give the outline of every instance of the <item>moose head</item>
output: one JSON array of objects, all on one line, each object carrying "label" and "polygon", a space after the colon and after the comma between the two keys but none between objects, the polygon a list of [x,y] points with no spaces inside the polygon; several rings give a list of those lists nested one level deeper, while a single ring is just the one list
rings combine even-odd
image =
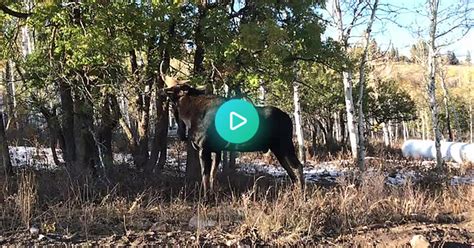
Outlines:
[{"label": "moose head", "polygon": [[186,124],[182,117],[180,112],[180,108],[187,108],[191,106],[182,106],[186,104],[185,97],[201,95],[205,93],[200,90],[195,88],[188,84],[190,80],[180,80],[174,77],[166,75],[162,72],[162,65],[160,65],[160,74],[163,81],[165,85],[164,91],[168,97],[171,101],[171,105],[173,113],[178,125],[178,137],[182,140],[186,140]]}]

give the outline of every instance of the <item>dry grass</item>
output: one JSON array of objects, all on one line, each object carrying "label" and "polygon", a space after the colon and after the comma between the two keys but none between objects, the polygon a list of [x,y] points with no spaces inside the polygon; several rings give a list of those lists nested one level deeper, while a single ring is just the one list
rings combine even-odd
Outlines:
[{"label": "dry grass", "polygon": [[[74,242],[83,242],[111,237],[128,237],[133,234],[162,233],[169,242],[181,242],[187,244],[202,244],[202,239],[214,238],[214,244],[224,244],[229,240],[246,243],[280,245],[304,242],[316,242],[326,237],[334,237],[353,232],[358,229],[378,225],[394,225],[411,222],[457,222],[462,220],[465,213],[473,211],[473,188],[468,186],[460,186],[456,187],[444,186],[436,192],[407,183],[403,186],[393,187],[384,184],[384,177],[382,173],[366,173],[358,176],[354,179],[341,180],[336,187],[326,189],[315,187],[308,187],[305,197],[289,188],[275,183],[269,185],[256,182],[254,188],[235,190],[219,194],[214,203],[206,204],[183,184],[176,184],[178,178],[170,179],[161,178],[151,182],[137,183],[136,175],[128,175],[130,181],[124,180],[122,173],[120,179],[113,187],[100,185],[96,182],[86,180],[81,183],[70,183],[62,173],[50,174],[28,172],[24,171],[14,180],[10,181],[8,189],[3,191],[0,204],[0,232],[4,235],[14,235],[27,227],[34,225],[40,227],[42,233],[58,233],[70,238]],[[194,229],[188,226],[189,220],[196,215],[200,221],[211,220],[217,223],[211,227]],[[121,239],[110,238],[114,242],[126,242]],[[188,234],[175,234],[184,231]]]},{"label": "dry grass", "polygon": [[20,175],[20,179],[16,196],[14,196],[18,214],[23,224],[27,227],[29,227],[36,201],[37,197],[36,187],[35,176],[34,174],[28,171],[22,171]]},{"label": "dry grass", "polygon": [[337,235],[350,232],[356,228],[378,224],[397,224],[414,221],[421,221],[436,222],[441,220],[440,216],[450,215],[453,221],[462,214],[468,211],[472,211],[472,203],[473,195],[472,188],[447,188],[442,192],[435,194],[418,189],[409,183],[399,188],[387,188],[384,184],[383,175],[365,175],[358,184],[342,181],[340,186],[329,190],[312,189],[307,193],[306,200],[302,199],[300,195],[290,191],[281,192],[275,201],[261,200],[253,201],[249,194],[244,195],[235,205],[239,206],[243,219],[240,233],[244,234],[251,230],[256,230],[258,237],[267,242],[278,244],[296,243],[302,240],[331,235]]}]

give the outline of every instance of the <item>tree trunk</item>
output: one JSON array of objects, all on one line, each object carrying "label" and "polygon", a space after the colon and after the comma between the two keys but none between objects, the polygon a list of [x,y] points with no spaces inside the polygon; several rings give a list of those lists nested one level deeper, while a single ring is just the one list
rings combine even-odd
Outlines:
[{"label": "tree trunk", "polygon": [[357,159],[358,139],[355,122],[354,111],[354,104],[352,94],[352,72],[348,70],[343,72],[344,95],[345,99],[346,114],[347,122],[346,120],[349,136],[349,138],[352,156],[355,159]]},{"label": "tree trunk", "polygon": [[75,152],[76,158],[74,161],[76,167],[84,169],[83,171],[87,174],[95,171],[96,166],[99,165],[100,158],[96,140],[95,135],[94,115],[92,103],[89,99],[78,97],[74,101],[74,108],[76,111],[74,118],[74,128],[75,146],[76,150]]},{"label": "tree trunk", "polygon": [[266,90],[263,85],[263,82],[259,82],[262,84],[259,87],[259,94],[258,96],[259,100],[259,104],[263,106],[264,104],[265,106],[266,98]]},{"label": "tree trunk", "polygon": [[149,139],[150,111],[150,103],[151,85],[145,85],[145,92],[141,94],[144,99],[141,107],[139,120],[138,123],[138,140],[137,145],[138,145],[136,153],[135,152],[136,158],[136,162],[137,168],[143,168],[146,164],[149,158],[149,149],[148,145]]},{"label": "tree trunk", "polygon": [[13,175],[13,170],[9,153],[9,150],[7,137],[5,132],[5,128],[3,116],[3,111],[0,111],[0,145],[1,161],[0,167],[4,167],[6,175]]},{"label": "tree trunk", "polygon": [[21,29],[22,33],[22,51],[24,56],[31,54],[32,50],[33,50],[31,42],[30,33],[29,29],[27,25],[24,26],[23,25]]},{"label": "tree trunk", "polygon": [[424,113],[423,113],[421,117],[422,125],[421,124],[422,128],[421,132],[422,136],[422,139],[425,140],[426,140],[426,132],[427,128],[426,119]]},{"label": "tree trunk", "polygon": [[367,61],[368,51],[369,44],[372,26],[375,19],[375,15],[377,8],[378,4],[378,0],[375,0],[371,12],[371,16],[366,28],[364,43],[364,49],[359,68],[359,94],[358,105],[359,109],[358,114],[358,142],[357,159],[358,165],[360,170],[365,170],[365,119],[363,109],[363,100],[365,85],[365,65]]},{"label": "tree trunk", "polygon": [[205,19],[207,14],[207,10],[205,5],[199,3],[198,8],[198,19],[194,32],[196,48],[194,56],[194,63],[193,74],[196,75],[202,75],[204,71],[203,63],[205,54],[204,41],[204,34],[202,29],[203,29]]},{"label": "tree trunk", "polygon": [[404,141],[406,141],[409,137],[407,124],[404,120],[402,123],[403,135]]},{"label": "tree trunk", "polygon": [[303,128],[301,116],[301,109],[299,91],[299,83],[295,82],[293,82],[293,96],[294,112],[295,126],[295,130],[297,138],[298,146],[298,155],[300,160],[304,163],[306,162],[305,152],[304,139]]},{"label": "tree trunk", "polygon": [[399,127],[399,123],[397,121],[395,124],[395,130],[394,143],[398,142],[399,136],[399,129],[400,129]]},{"label": "tree trunk", "polygon": [[338,122],[340,126],[339,125],[340,135],[340,140],[338,140],[343,146],[345,142],[345,138],[346,128],[344,118],[344,112],[342,109],[340,112],[339,110],[339,114],[338,121],[340,122]]},{"label": "tree trunk", "polygon": [[443,92],[443,97],[445,108],[446,121],[446,125],[448,132],[448,137],[449,137],[448,141],[454,141],[453,134],[451,127],[451,121],[449,108],[449,104],[450,104],[448,91],[445,80],[445,76],[443,75],[441,75],[441,84]]},{"label": "tree trunk", "polygon": [[58,117],[56,114],[54,109],[50,110],[43,106],[39,107],[41,113],[45,119],[46,121],[49,132],[50,147],[52,152],[53,160],[57,166],[62,166],[62,164],[59,160],[56,150],[59,140],[59,144],[62,151],[65,151],[64,137],[63,137],[59,122]]},{"label": "tree trunk", "polygon": [[473,143],[473,112],[472,105],[472,101],[471,99],[469,108],[470,118],[470,143]]},{"label": "tree trunk", "polygon": [[428,43],[428,51],[429,49],[427,65],[428,63],[427,80],[427,90],[429,101],[429,106],[431,111],[434,139],[435,143],[436,155],[437,168],[441,168],[443,165],[443,159],[441,153],[441,134],[439,129],[438,116],[438,109],[436,101],[436,58],[437,48],[435,42],[437,33],[437,16],[438,12],[439,0],[429,0],[430,16],[430,39]]},{"label": "tree trunk", "polygon": [[64,136],[64,148],[63,152],[65,161],[68,166],[71,166],[73,162],[76,158],[76,146],[74,134],[74,108],[73,104],[72,91],[70,87],[67,83],[62,80],[59,80],[59,87],[61,103],[62,115],[62,124],[61,129]]},{"label": "tree trunk", "polygon": [[14,70],[15,64],[11,59],[8,59],[6,63],[5,70],[6,82],[6,86],[7,98],[6,96],[7,114],[6,127],[7,131],[11,127],[18,130],[18,125],[16,115],[16,87]]},{"label": "tree trunk", "polygon": [[[373,141],[375,138],[375,134],[373,128],[371,128],[370,131],[370,137]],[[369,121],[369,125],[372,126],[374,125],[372,125],[374,122],[374,118],[370,118]]]},{"label": "tree trunk", "polygon": [[337,141],[341,141],[341,128],[340,124],[339,115],[337,112],[334,112],[334,122],[335,138]]},{"label": "tree trunk", "polygon": [[394,138],[393,129],[393,125],[391,121],[390,120],[387,122],[388,136],[390,144],[393,144]]},{"label": "tree trunk", "polygon": [[324,140],[326,147],[329,152],[334,152],[335,150],[335,142],[333,134],[331,125],[333,124],[330,121],[325,127],[323,124],[320,120],[316,120],[316,122],[318,125],[323,135]]},{"label": "tree trunk", "polygon": [[383,138],[385,146],[389,147],[390,146],[390,142],[389,131],[386,123],[382,123]]},{"label": "tree trunk", "polygon": [[[346,117],[347,129],[349,136],[349,140],[353,159],[357,159],[358,147],[358,138],[354,114],[354,103],[352,93],[353,84],[352,81],[352,71],[347,67],[342,73],[344,89],[345,104],[346,110]],[[336,23],[338,29],[339,35],[339,40],[343,47],[344,51],[348,52],[349,46],[348,42],[350,34],[350,29],[346,32],[343,21],[344,23],[340,2],[340,0],[334,0],[334,8]]]},{"label": "tree trunk", "polygon": [[[22,42],[22,51],[24,56],[26,56],[32,53],[34,48],[34,40],[32,37],[29,25],[25,25],[21,27],[22,35],[21,34]],[[24,1],[23,1],[26,8],[27,12],[31,12],[31,11],[33,7],[34,6],[33,1],[28,0]]]},{"label": "tree trunk", "polygon": [[167,148],[168,124],[168,112],[169,114],[168,104],[164,96],[157,94],[156,105],[156,109],[157,119],[155,123],[155,129],[152,146],[150,158],[147,163],[146,167],[147,171],[151,172],[155,172],[155,168],[159,173],[163,169],[165,162],[166,164]]},{"label": "tree trunk", "polygon": [[317,152],[317,125],[313,124],[312,126],[311,133],[311,143],[312,157],[314,158],[316,156]]},{"label": "tree trunk", "polygon": [[109,95],[106,95],[104,101],[102,111],[102,118],[101,123],[99,129],[98,140],[101,147],[101,152],[103,156],[103,162],[104,166],[109,167],[113,165],[113,159],[112,142],[113,130],[118,126],[119,113],[115,110],[117,107],[113,105],[119,104],[113,100],[116,100]]}]

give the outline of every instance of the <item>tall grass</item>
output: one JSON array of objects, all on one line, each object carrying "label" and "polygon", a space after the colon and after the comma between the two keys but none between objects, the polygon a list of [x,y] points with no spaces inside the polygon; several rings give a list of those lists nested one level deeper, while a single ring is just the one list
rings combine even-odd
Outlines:
[{"label": "tall grass", "polygon": [[37,199],[36,182],[35,175],[30,171],[22,170],[19,176],[18,189],[16,194],[15,201],[17,209],[16,210],[22,223],[26,228],[30,228],[30,222],[33,215],[34,210]]},{"label": "tall grass", "polygon": [[[183,231],[191,232],[194,238],[191,244],[199,244],[203,237],[213,236],[256,244],[284,245],[295,244],[309,240],[317,240],[327,236],[335,237],[364,228],[383,225],[388,226],[411,222],[454,222],[463,220],[466,212],[473,211],[473,189],[468,186],[443,186],[441,190],[435,191],[417,186],[410,182],[396,187],[386,185],[384,176],[382,172],[363,173],[354,179],[341,179],[334,188],[307,187],[304,198],[299,192],[278,183],[262,184],[257,180],[254,187],[247,189],[235,189],[230,192],[221,192],[213,203],[205,203],[182,184],[175,184],[180,178],[159,178],[170,181],[144,185],[136,181],[136,175],[130,175],[130,182],[122,172],[119,178],[126,181],[118,182],[113,186],[100,186],[96,182],[70,183],[61,174],[53,175],[36,174],[24,171],[19,175],[17,191],[5,196],[6,200],[2,203],[0,233],[9,233],[22,227],[34,225],[41,227],[42,232],[52,231],[89,240],[117,235],[126,236],[136,233],[152,233],[156,234]],[[202,221],[212,220],[212,225],[192,227],[187,226],[192,217]]]}]

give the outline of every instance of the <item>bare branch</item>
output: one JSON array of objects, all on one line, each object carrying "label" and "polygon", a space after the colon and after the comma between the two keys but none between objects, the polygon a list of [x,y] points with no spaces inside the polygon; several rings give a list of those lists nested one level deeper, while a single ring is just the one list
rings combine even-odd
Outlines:
[{"label": "bare branch", "polygon": [[31,14],[32,13],[24,13],[16,11],[12,9],[11,9],[4,4],[0,4],[0,10],[1,10],[5,13],[12,16],[19,18],[24,19],[28,18]]}]

